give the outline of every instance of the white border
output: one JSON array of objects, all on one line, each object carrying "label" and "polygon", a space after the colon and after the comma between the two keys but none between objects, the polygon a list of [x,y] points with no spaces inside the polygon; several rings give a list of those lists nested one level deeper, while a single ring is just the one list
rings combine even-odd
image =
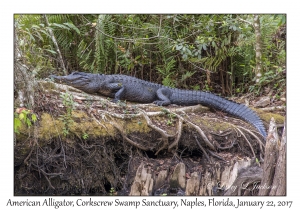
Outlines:
[{"label": "white border", "polygon": [[[13,122],[13,14],[16,13],[198,13],[287,13],[287,86],[288,90],[287,97],[287,147],[288,145],[287,156],[288,160],[287,169],[288,177],[287,182],[288,196],[284,197],[242,197],[243,200],[271,200],[275,201],[286,200],[293,200],[293,209],[300,207],[299,194],[299,182],[298,178],[300,173],[299,166],[299,158],[300,158],[298,133],[299,127],[298,121],[299,113],[300,68],[299,61],[299,17],[298,6],[295,1],[255,0],[250,1],[234,0],[191,1],[187,0],[183,1],[169,1],[155,0],[143,1],[139,0],[131,1],[127,0],[119,1],[64,1],[58,0],[46,1],[28,0],[26,1],[14,0],[12,1],[1,1],[0,36],[0,61],[1,75],[0,79],[1,103],[0,102],[1,142],[0,151],[1,157],[0,172],[1,176],[0,183],[0,205],[1,209],[10,208],[5,206],[8,199],[17,200],[42,200],[46,197],[14,197],[13,194]],[[127,200],[140,200],[144,198],[130,197],[123,198]],[[75,201],[82,197],[66,197],[66,199]],[[117,197],[102,197],[106,200],[113,200]],[[171,197],[163,199],[176,200],[180,200],[180,198]],[[201,200],[205,200],[210,199],[207,197],[197,197]],[[53,197],[61,201],[65,197]],[[156,197],[150,197],[146,199],[159,199]],[[100,197],[96,197],[95,200],[103,199]],[[28,209],[31,207],[23,207],[22,209]],[[236,196],[230,199],[235,200]],[[210,209],[215,209],[215,207],[210,207]],[[191,196],[186,198],[193,199]],[[179,208],[182,209],[191,209],[189,208]],[[217,199],[222,200],[219,196]]]}]

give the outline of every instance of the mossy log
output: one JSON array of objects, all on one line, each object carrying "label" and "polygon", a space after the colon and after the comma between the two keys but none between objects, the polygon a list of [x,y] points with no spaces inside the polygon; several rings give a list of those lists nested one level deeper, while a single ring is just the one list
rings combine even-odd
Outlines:
[{"label": "mossy log", "polygon": [[[47,81],[38,81],[35,93],[35,105],[33,112],[39,117],[32,127],[21,126],[15,140],[15,195],[27,194],[70,195],[87,194],[92,195],[107,194],[130,195],[158,195],[165,194],[188,195],[221,195],[231,186],[241,169],[251,166],[259,167],[259,163],[264,157],[264,141],[253,127],[244,121],[216,112],[200,105],[187,107],[181,107],[172,105],[167,107],[159,107],[152,104],[136,104],[127,102],[111,103],[109,99],[94,95],[89,95],[74,88]],[[272,116],[278,124],[283,124],[284,120],[283,116],[256,110],[267,126]]]}]

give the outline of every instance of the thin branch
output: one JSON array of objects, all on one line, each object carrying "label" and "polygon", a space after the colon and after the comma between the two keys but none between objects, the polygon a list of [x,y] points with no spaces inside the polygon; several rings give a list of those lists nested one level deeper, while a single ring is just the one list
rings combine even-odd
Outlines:
[{"label": "thin branch", "polygon": [[252,26],[254,25],[249,21],[243,19],[239,17],[238,16],[238,20],[239,20],[248,24]]},{"label": "thin branch", "polygon": [[162,15],[160,15],[160,19],[158,32],[157,37],[161,36],[160,35],[161,28],[162,20]]},{"label": "thin branch", "polygon": [[194,66],[194,67],[206,72],[215,73],[215,72],[210,71],[206,69],[204,69],[200,67],[189,61],[188,62]]},{"label": "thin branch", "polygon": [[48,19],[46,15],[43,15],[43,16],[45,20],[46,25],[50,34],[52,40],[56,48],[57,53],[58,53],[60,64],[61,62],[61,66],[63,69],[64,74],[66,75],[68,74],[65,67],[61,53],[59,49],[59,47],[53,32],[50,26]]}]

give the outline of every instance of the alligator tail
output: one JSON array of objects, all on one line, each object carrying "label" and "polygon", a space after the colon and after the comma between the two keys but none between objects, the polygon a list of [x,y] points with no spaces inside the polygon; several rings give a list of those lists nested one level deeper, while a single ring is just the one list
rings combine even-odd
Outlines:
[{"label": "alligator tail", "polygon": [[230,101],[221,97],[208,92],[198,91],[181,91],[177,89],[177,95],[175,92],[174,98],[180,98],[180,100],[174,100],[178,102],[176,104],[185,105],[200,104],[220,110],[242,119],[248,122],[254,126],[265,139],[267,135],[267,134],[264,126],[262,121],[255,111],[246,106],[245,105],[236,103],[237,102]]},{"label": "alligator tail", "polygon": [[203,104],[209,105],[212,107],[225,112],[242,119],[248,122],[254,126],[260,133],[265,139],[267,135],[265,128],[262,121],[257,114],[257,113],[248,107],[242,104],[239,104],[235,102],[231,101],[228,100],[208,92],[197,91],[199,96]]}]

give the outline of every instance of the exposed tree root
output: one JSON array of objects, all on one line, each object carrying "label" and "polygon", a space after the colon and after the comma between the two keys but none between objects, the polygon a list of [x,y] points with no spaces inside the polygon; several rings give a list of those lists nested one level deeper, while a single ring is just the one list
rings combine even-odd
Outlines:
[{"label": "exposed tree root", "polygon": [[211,163],[211,160],[205,150],[201,145],[197,138],[197,136],[195,136],[195,140],[197,144],[205,156],[209,163]]},{"label": "exposed tree root", "polygon": [[227,162],[224,158],[209,150],[207,151],[213,156],[225,162]]},{"label": "exposed tree root", "polygon": [[244,139],[248,144],[252,152],[254,158],[256,156],[252,146],[248,139],[242,131],[237,127],[236,128],[239,132],[244,138]]},{"label": "exposed tree root", "polygon": [[183,120],[181,119],[179,119],[177,130],[178,134],[177,132],[177,136],[174,142],[171,143],[168,148],[168,151],[171,151],[172,148],[176,146],[178,149],[178,143],[181,137],[182,131],[183,127],[182,129],[183,124]]},{"label": "exposed tree root", "polygon": [[237,144],[236,140],[234,140],[234,142],[233,140],[229,146],[223,146],[225,147],[220,146],[220,144],[216,141],[213,142],[213,143],[218,149],[223,150],[227,150],[233,148],[234,145]]},{"label": "exposed tree root", "polygon": [[45,177],[48,182],[49,186],[51,189],[55,189],[55,188],[51,183],[51,182],[48,177],[45,171],[41,169],[40,170]]},{"label": "exposed tree root", "polygon": [[[238,126],[228,122],[223,122],[230,125],[240,133],[238,134],[241,134],[250,147],[255,157],[255,153],[251,145],[251,144],[248,139],[245,135],[241,130],[243,130],[250,134],[256,139],[260,146],[262,151],[263,151],[264,144],[258,136],[254,134],[255,133],[250,130],[241,126]],[[214,135],[216,135],[215,133]],[[228,135],[227,133],[226,135]]]},{"label": "exposed tree root", "polygon": [[124,133],[121,127],[116,123],[112,121],[110,123],[120,132],[123,138],[124,139],[132,145],[136,147],[145,151],[149,150],[150,149],[152,148],[148,148],[136,143],[127,137]]},{"label": "exposed tree root", "polygon": [[152,122],[145,111],[141,110],[140,110],[142,115],[143,115],[146,121],[148,126],[155,130],[159,133],[161,134],[163,140],[164,139],[168,139],[169,137],[173,137],[172,135],[166,134],[168,133],[164,130],[153,124]]},{"label": "exposed tree root", "polygon": [[269,107],[261,108],[261,110],[266,111],[285,111],[286,110],[286,106],[276,106],[272,107]]}]

